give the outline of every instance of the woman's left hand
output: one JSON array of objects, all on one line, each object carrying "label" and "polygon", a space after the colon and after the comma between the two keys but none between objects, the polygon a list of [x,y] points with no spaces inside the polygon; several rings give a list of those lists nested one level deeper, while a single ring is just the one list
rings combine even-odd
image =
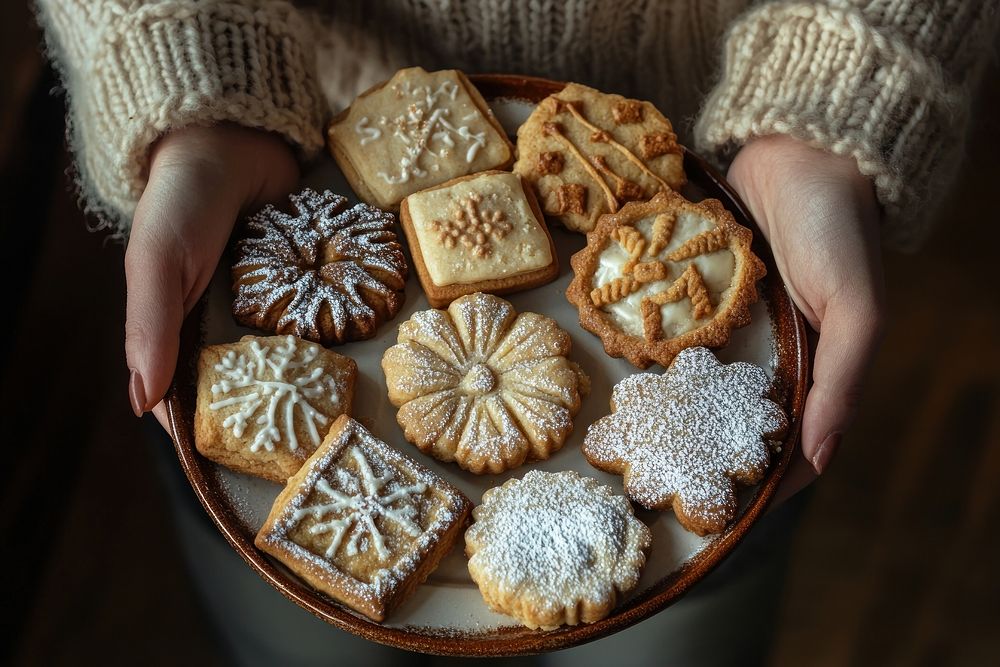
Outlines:
[{"label": "woman's left hand", "polygon": [[800,456],[795,458],[776,494],[776,504],[800,491],[828,468],[860,405],[864,381],[879,344],[885,320],[885,297],[878,231],[879,211],[871,182],[860,174],[854,160],[816,149],[790,137],[776,135],[753,139],[740,150],[728,173],[728,179],[746,203],[771,246],[779,272],[793,300],[818,337],[812,368],[812,385],[808,393],[802,421]]}]

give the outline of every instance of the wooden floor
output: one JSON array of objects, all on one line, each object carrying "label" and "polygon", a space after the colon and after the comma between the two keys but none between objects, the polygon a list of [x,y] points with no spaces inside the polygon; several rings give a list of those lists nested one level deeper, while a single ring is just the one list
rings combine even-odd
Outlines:
[{"label": "wooden floor", "polygon": [[[0,129],[0,256],[7,325],[0,328],[0,395],[6,464],[0,468],[3,599],[0,624],[0,664],[217,664],[227,662],[183,567],[151,453],[128,406],[122,347],[124,290],[121,248],[90,232],[66,186],[61,100],[44,94],[51,81],[37,50],[38,34],[9,28],[30,23],[22,3],[5,3],[2,11]],[[994,665],[1000,650],[1000,539],[1000,297],[996,292],[1000,225],[995,204],[1000,178],[1000,72],[994,65],[979,100],[970,150],[935,235],[919,255],[887,257],[892,323],[857,426],[845,441],[840,458],[819,484],[796,542],[771,662],[775,665]]]}]

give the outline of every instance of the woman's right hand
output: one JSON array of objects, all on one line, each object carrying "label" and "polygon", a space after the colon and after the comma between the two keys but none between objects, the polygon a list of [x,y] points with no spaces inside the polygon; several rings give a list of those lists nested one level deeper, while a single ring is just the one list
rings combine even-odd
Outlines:
[{"label": "woman's right hand", "polygon": [[300,172],[291,147],[278,135],[230,124],[212,126],[193,126],[168,133],[152,148],[148,182],[136,209],[125,257],[127,291],[125,345],[127,363],[130,370],[129,399],[137,416],[151,410],[166,430],[170,429],[162,400],[175,373],[182,322],[207,287],[239,215],[266,202],[278,201],[295,187]]}]

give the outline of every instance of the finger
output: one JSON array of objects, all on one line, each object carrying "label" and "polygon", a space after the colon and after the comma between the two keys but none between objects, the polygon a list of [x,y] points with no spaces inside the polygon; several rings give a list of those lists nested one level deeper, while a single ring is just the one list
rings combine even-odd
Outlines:
[{"label": "finger", "polygon": [[151,410],[154,416],[161,425],[168,433],[173,433],[169,422],[169,417],[167,411],[166,404],[164,401],[160,401]]},{"label": "finger", "polygon": [[817,474],[811,463],[800,452],[790,461],[788,468],[783,476],[771,502],[770,509],[775,509],[805,488],[817,478]]},{"label": "finger", "polygon": [[175,371],[182,320],[207,286],[234,223],[240,204],[237,196],[191,178],[162,172],[152,175],[137,208],[125,260],[127,291],[126,314],[126,357],[130,370],[130,397],[134,411],[139,414],[150,410],[161,401],[169,386]]},{"label": "finger", "polygon": [[138,415],[149,410],[158,403],[166,391],[174,372],[179,341],[179,332],[184,314],[185,290],[182,281],[182,266],[175,250],[173,237],[164,227],[164,212],[156,209],[150,195],[157,186],[151,181],[137,209],[125,258],[125,269],[127,289],[125,339],[126,357],[130,372],[130,398],[134,412]]},{"label": "finger", "polygon": [[883,327],[880,307],[877,299],[840,299],[831,303],[824,314],[814,361],[813,382],[805,404],[801,439],[803,456],[809,461],[817,474],[821,474],[826,468],[839,447],[843,435],[854,418],[860,403],[865,378],[879,344]]}]

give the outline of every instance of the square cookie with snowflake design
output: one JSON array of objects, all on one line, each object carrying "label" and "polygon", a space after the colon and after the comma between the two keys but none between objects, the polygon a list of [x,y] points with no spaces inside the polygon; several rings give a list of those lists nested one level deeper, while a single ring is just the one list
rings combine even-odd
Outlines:
[{"label": "square cookie with snowflake design", "polygon": [[325,349],[321,346],[289,335],[268,337],[245,336],[237,343],[207,346],[201,352],[198,365],[197,398],[195,413],[195,444],[201,455],[236,471],[284,483],[320,445],[324,436],[337,417],[350,413],[358,367],[352,359]]},{"label": "square cookie with snowflake design", "polygon": [[314,453],[277,498],[266,521],[256,537],[255,544],[281,562],[315,588],[379,623],[384,620],[388,612],[408,596],[435,568],[463,532],[472,504],[461,492],[424,467],[380,441],[356,421],[344,415],[334,423],[320,448]]},{"label": "square cookie with snowflake design", "polygon": [[390,80],[361,94],[351,106],[332,120],[327,133],[330,150],[351,186],[361,199],[380,208],[397,210],[401,200],[410,194],[460,176],[490,169],[507,168],[513,163],[514,147],[475,86],[459,70],[425,71],[420,66],[399,70]]},{"label": "square cookie with snowflake design", "polygon": [[417,274],[428,300],[433,307],[444,307],[458,297],[478,292],[504,294],[536,287],[558,277],[558,261],[554,245],[534,194],[518,176],[509,172],[490,171],[462,177],[411,195],[405,199],[401,207],[400,220],[411,250]]}]

